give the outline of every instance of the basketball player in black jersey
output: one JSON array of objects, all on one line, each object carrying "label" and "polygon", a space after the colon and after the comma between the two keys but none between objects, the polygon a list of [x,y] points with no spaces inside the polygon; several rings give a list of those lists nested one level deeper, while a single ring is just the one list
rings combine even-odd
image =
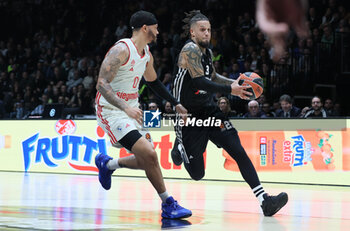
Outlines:
[{"label": "basketball player in black jersey", "polygon": [[217,92],[235,95],[243,99],[247,99],[250,94],[245,87],[238,85],[239,79],[234,81],[216,73],[213,66],[211,50],[208,48],[211,37],[211,26],[207,17],[198,11],[191,11],[184,20],[186,24],[183,29],[190,33],[190,38],[180,52],[177,64],[177,73],[174,79],[174,85],[173,94],[182,105],[188,109],[189,117],[189,121],[194,117],[198,120],[204,120],[208,119],[220,120],[220,126],[215,126],[207,127],[194,124],[187,124],[187,126],[175,126],[175,130],[177,138],[172,151],[172,158],[174,163],[180,165],[183,161],[185,167],[192,179],[199,180],[204,177],[204,163],[203,154],[209,140],[218,146],[224,148],[237,163],[243,177],[250,187],[259,201],[265,216],[272,216],[282,208],[288,201],[288,195],[283,192],[276,196],[270,196],[266,193],[261,185],[255,169],[252,163],[241,144],[237,131],[213,101],[212,95]]}]

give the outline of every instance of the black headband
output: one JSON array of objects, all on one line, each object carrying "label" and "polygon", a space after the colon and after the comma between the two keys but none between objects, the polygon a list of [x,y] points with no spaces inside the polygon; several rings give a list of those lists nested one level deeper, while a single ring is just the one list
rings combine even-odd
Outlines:
[{"label": "black headband", "polygon": [[138,11],[131,16],[130,21],[130,25],[132,29],[136,29],[141,27],[144,25],[153,25],[158,23],[156,17],[152,13],[145,11]]}]

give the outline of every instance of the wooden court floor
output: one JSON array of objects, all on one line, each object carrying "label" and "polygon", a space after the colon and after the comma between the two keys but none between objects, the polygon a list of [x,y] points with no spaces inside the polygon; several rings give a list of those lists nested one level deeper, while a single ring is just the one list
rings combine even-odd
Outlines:
[{"label": "wooden court floor", "polygon": [[227,182],[175,180],[166,180],[167,189],[183,206],[192,210],[193,216],[184,220],[162,220],[160,216],[160,200],[146,178],[113,177],[112,190],[106,191],[100,187],[97,176],[30,173],[0,172],[0,230],[159,230],[163,229],[194,230],[252,230],[265,231],[288,230],[302,231],[306,230],[329,231],[337,230],[346,231],[350,230],[350,187],[341,187],[271,184],[263,184],[265,190],[272,194],[276,194],[283,190],[289,194],[289,202],[280,212],[273,217],[264,217],[252,192],[245,183]]}]

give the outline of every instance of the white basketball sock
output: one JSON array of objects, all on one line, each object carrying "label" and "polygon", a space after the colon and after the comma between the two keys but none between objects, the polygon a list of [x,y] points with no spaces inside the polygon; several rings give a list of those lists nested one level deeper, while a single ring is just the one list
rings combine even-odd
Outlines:
[{"label": "white basketball sock", "polygon": [[119,158],[117,158],[115,159],[109,160],[107,163],[107,165],[108,169],[113,170],[120,168],[122,167],[120,167],[118,162]]},{"label": "white basketball sock", "polygon": [[259,185],[254,188],[252,190],[255,195],[259,201],[260,205],[262,205],[262,203],[264,200],[263,196],[265,193],[265,192],[262,186],[260,185]]},{"label": "white basketball sock", "polygon": [[160,197],[163,203],[165,203],[167,198],[169,197],[168,192],[166,191],[157,195],[161,196]]}]

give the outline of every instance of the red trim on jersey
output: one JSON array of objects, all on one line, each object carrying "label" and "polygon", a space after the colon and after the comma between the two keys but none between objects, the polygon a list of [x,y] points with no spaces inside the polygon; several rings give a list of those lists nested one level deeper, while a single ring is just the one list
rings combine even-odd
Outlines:
[{"label": "red trim on jersey", "polygon": [[105,126],[107,131],[108,131],[107,133],[109,136],[112,144],[118,143],[117,142],[117,140],[114,135],[110,128],[108,121],[103,118],[102,116],[102,112],[103,106],[102,107],[99,103],[99,101],[101,97],[101,93],[99,92],[97,92],[96,99],[97,109],[96,113],[99,118],[100,118],[102,122]]},{"label": "red trim on jersey", "polygon": [[128,45],[125,41],[121,41],[119,42],[123,42],[127,47],[129,51],[129,53],[127,61],[123,64],[120,66],[123,66],[127,64],[130,58],[130,53],[131,55],[130,50],[130,49]]},{"label": "red trim on jersey", "polygon": [[98,104],[98,102],[100,95],[101,95],[99,91],[97,91],[95,99],[95,103]]},{"label": "red trim on jersey", "polygon": [[[147,46],[148,50],[148,54],[150,57],[150,50],[149,46]],[[146,65],[147,68],[149,62],[147,62]]]},{"label": "red trim on jersey", "polygon": [[130,39],[135,47],[135,48],[141,59],[145,56],[146,52],[144,50],[144,54],[142,55],[139,53],[135,44],[132,40],[133,39]]},{"label": "red trim on jersey", "polygon": [[129,51],[129,53],[127,61],[123,64],[120,66],[125,66],[123,65],[127,64],[128,60],[129,62],[130,54],[130,49],[126,42],[122,41],[119,41],[116,43],[111,47],[109,49],[105,56],[106,57],[110,50],[116,45],[121,42],[123,42],[127,47]]}]

